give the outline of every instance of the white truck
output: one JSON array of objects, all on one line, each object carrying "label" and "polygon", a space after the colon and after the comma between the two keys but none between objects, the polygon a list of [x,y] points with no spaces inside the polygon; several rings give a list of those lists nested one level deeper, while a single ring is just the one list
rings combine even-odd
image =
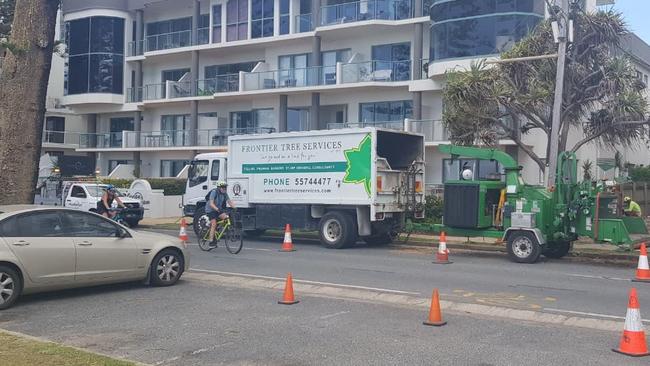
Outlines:
[{"label": "white truck", "polygon": [[227,181],[229,196],[241,214],[243,228],[247,234],[261,234],[265,229],[282,228],[289,223],[294,229],[319,230],[321,242],[328,248],[343,248],[353,245],[360,238],[370,243],[379,244],[389,243],[402,227],[407,217],[424,217],[424,139],[422,135],[376,128],[345,129],[234,136],[229,137],[227,153],[212,153],[200,154],[191,162],[183,206],[185,215],[194,217],[194,228],[197,233],[207,220],[205,213],[205,195],[220,181]]},{"label": "white truck", "polygon": [[[67,182],[63,185],[62,196],[63,206],[70,208],[79,210],[95,212],[97,208],[97,204],[101,199],[107,185],[87,182]],[[126,207],[122,214],[124,220],[129,227],[136,227],[143,217],[144,209],[139,200],[130,198],[118,193],[120,198]],[[113,201],[113,206],[117,208],[117,203]]]}]

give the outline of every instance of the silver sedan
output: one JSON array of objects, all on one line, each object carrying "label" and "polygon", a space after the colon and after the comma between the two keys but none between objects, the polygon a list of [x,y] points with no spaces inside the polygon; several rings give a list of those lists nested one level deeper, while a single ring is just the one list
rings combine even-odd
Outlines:
[{"label": "silver sedan", "polygon": [[20,206],[0,206],[0,310],[8,308],[23,294],[69,288],[140,280],[156,286],[174,285],[189,266],[189,252],[179,240],[170,236],[131,230],[97,214],[62,208],[24,205]]}]

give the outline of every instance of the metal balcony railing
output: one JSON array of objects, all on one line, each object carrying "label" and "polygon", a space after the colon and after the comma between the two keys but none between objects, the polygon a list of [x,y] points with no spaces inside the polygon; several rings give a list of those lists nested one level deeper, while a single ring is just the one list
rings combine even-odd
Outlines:
[{"label": "metal balcony railing", "polygon": [[136,103],[144,101],[143,100],[144,87],[131,87],[131,88],[127,88],[126,97],[126,102],[129,103]]},{"label": "metal balcony railing", "polygon": [[141,131],[123,131],[123,142],[121,147],[126,148],[171,148],[184,147],[207,146],[226,146],[228,136],[248,134],[262,134],[275,132],[274,128],[228,128],[224,129],[179,130]]}]

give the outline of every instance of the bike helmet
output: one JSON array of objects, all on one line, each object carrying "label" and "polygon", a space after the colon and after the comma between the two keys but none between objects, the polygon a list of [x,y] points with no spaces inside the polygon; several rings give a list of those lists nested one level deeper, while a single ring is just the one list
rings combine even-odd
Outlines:
[{"label": "bike helmet", "polygon": [[225,188],[227,187],[227,183],[224,181],[218,181],[216,184],[217,187],[220,188]]},{"label": "bike helmet", "polygon": [[115,191],[115,187],[113,185],[109,184],[106,186],[106,190],[109,191]]}]

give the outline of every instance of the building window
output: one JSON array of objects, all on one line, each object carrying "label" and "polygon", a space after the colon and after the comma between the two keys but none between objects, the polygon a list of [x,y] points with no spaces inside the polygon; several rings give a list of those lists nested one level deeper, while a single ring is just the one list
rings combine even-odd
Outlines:
[{"label": "building window", "polygon": [[93,93],[100,93],[123,94],[124,46],[124,32],[125,22],[123,18],[105,17],[99,16],[74,20],[66,23],[66,36],[69,53],[67,65],[65,87],[66,85],[65,95],[71,95]]},{"label": "building window", "polygon": [[338,61],[343,63],[348,62],[351,56],[351,49],[346,49],[342,50],[328,51],[322,52],[322,57],[321,64],[323,67],[323,79],[325,84],[329,85],[336,84],[336,65]]},{"label": "building window", "polygon": [[309,130],[310,117],[310,113],[309,108],[305,107],[306,108],[287,108],[287,131],[305,131]]},{"label": "building window", "polygon": [[307,67],[309,60],[309,54],[299,54],[297,55],[290,55],[280,56],[278,61],[279,69],[279,82],[281,87],[304,86],[309,85],[306,80],[307,72]]},{"label": "building window", "polygon": [[230,117],[230,122],[231,128],[236,129],[238,133],[275,132],[276,121],[275,123],[275,114],[273,113],[273,109],[255,109],[257,110],[249,111],[231,112]]},{"label": "building window", "polygon": [[212,39],[212,43],[221,43],[222,37],[222,5],[213,5],[213,22]]},{"label": "building window", "polygon": [[65,117],[58,117],[50,116],[46,117],[45,126],[45,142],[52,143],[64,143],[65,125]]},{"label": "building window", "polygon": [[407,118],[411,118],[413,110],[412,101],[408,100],[404,101],[394,101],[366,103],[360,103],[359,111],[360,117],[360,122],[365,123],[394,122],[400,122]]},{"label": "building window", "polygon": [[248,38],[248,0],[228,0],[227,5],[227,41],[244,40]]},{"label": "building window", "polygon": [[185,166],[190,164],[190,161],[186,160],[161,160],[160,177],[175,177],[182,171]]},{"label": "building window", "polygon": [[239,90],[239,72],[251,72],[259,61],[254,61],[250,62],[247,62],[232,64],[205,66],[205,86],[206,90],[212,93],[219,92],[233,92]]},{"label": "building window", "polygon": [[[428,16],[430,15],[431,7],[433,4],[434,0],[422,0],[423,2],[423,16]],[[507,1],[509,0],[505,0]]]},{"label": "building window", "polygon": [[108,171],[109,175],[118,165],[125,165],[134,164],[134,161],[132,160],[109,160],[108,163]]},{"label": "building window", "polygon": [[290,33],[290,0],[280,0],[280,34],[282,35]]},{"label": "building window", "polygon": [[109,147],[122,147],[123,139],[123,131],[134,131],[134,122],[133,118],[110,118],[110,126]]},{"label": "building window", "polygon": [[509,50],[518,41],[530,33],[535,26],[544,18],[545,10],[545,2],[541,0],[533,0],[517,1],[511,0],[495,1],[473,0],[459,0],[455,1],[435,2],[432,6],[430,11],[431,23],[431,34],[430,59],[435,60],[466,57],[472,57],[496,54]]},{"label": "building window", "polygon": [[[161,76],[161,85],[159,90],[161,99],[166,98],[166,93],[167,89],[165,85],[167,81],[171,81],[176,82],[180,81],[186,74],[190,73],[190,69],[177,69],[173,70],[166,70],[162,71]],[[181,88],[177,85],[172,92],[173,97],[180,97],[184,94],[189,94],[184,96],[189,96],[190,88]]]},{"label": "building window", "polygon": [[252,0],[252,11],[251,38],[258,38],[273,36],[274,30],[273,22],[274,24],[274,0]]},{"label": "building window", "polygon": [[372,48],[373,72],[381,70],[385,70],[390,73],[390,81],[401,81],[410,80],[411,61],[410,60],[410,43],[400,43],[398,44],[390,44],[374,46]]},{"label": "building window", "polygon": [[190,115],[163,115],[161,118],[161,132],[159,138],[154,136],[152,138],[152,146],[169,146],[173,147],[182,146],[189,146],[191,142],[190,135],[193,132],[187,129],[190,123]]}]

